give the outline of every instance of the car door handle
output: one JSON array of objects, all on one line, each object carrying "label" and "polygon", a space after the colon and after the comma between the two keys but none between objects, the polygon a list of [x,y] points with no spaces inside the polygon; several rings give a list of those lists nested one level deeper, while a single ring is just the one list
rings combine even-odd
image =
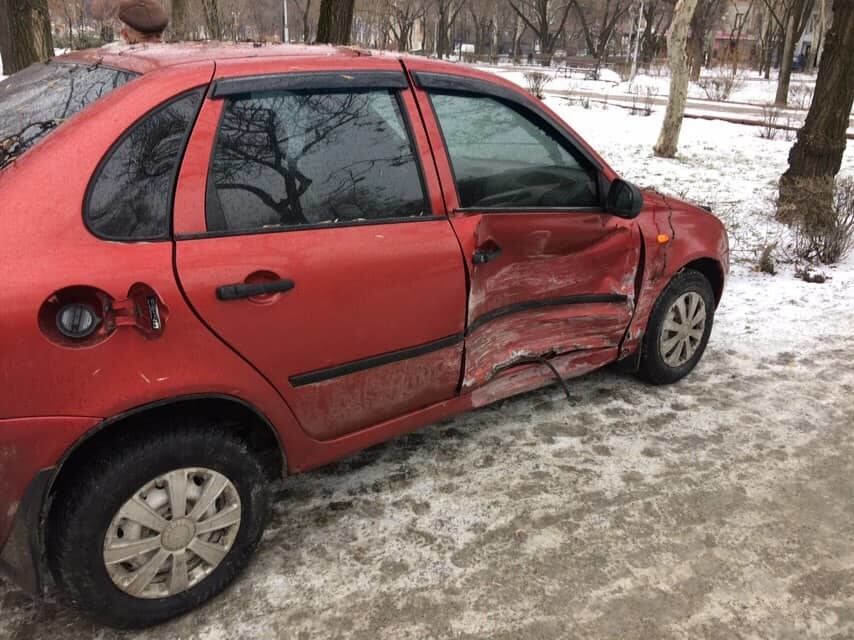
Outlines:
[{"label": "car door handle", "polygon": [[238,283],[219,286],[216,290],[216,295],[219,300],[226,301],[247,298],[268,294],[287,292],[295,287],[294,281],[286,279],[281,279],[268,282],[254,283]]},{"label": "car door handle", "polygon": [[493,245],[488,248],[480,248],[475,251],[472,258],[472,262],[476,265],[485,264],[498,258],[502,253],[502,248],[496,245]]}]

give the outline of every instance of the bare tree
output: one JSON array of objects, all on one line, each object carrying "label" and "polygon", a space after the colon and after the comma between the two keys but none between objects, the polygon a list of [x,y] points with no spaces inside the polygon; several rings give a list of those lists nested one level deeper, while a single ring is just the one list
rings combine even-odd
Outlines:
[{"label": "bare tree", "polygon": [[3,60],[3,73],[12,74],[36,62],[46,60],[54,55],[49,11],[46,0],[0,0],[0,54]]},{"label": "bare tree", "polygon": [[189,38],[187,21],[188,17],[188,0],[171,0],[171,16],[170,27],[173,38],[177,40],[185,40]]},{"label": "bare tree", "polygon": [[700,78],[700,74],[705,61],[707,46],[707,40],[710,32],[718,23],[725,9],[724,0],[698,0],[697,6],[691,19],[688,41],[688,52],[690,68],[690,79],[696,81]]},{"label": "bare tree", "polygon": [[304,4],[300,4],[300,0],[292,0],[298,9],[302,24],[302,40],[307,43],[311,41],[311,24],[310,16],[312,4],[312,0],[304,0]]},{"label": "bare tree", "polygon": [[692,16],[697,6],[697,0],[678,0],[674,10],[674,16],[668,41],[668,53],[670,61],[671,78],[669,99],[664,120],[658,141],[654,149],[655,155],[663,157],[674,157],[677,151],[686,102],[689,79],[689,71],[687,61],[687,38]]},{"label": "bare tree", "polygon": [[413,29],[416,23],[421,17],[425,10],[423,5],[417,4],[411,0],[387,0],[386,7],[387,16],[389,27],[395,40],[396,47],[398,51],[405,51],[411,48],[410,42]]},{"label": "bare tree", "polygon": [[779,106],[786,106],[788,102],[789,87],[793,63],[795,45],[800,40],[812,14],[815,4],[815,0],[762,0],[783,36],[783,45],[781,54],[780,67],[775,103]]},{"label": "bare tree", "polygon": [[475,53],[482,56],[488,48],[490,56],[494,55],[498,27],[497,22],[497,0],[468,0],[468,11],[474,25],[475,45]]},{"label": "bare tree", "polygon": [[[728,54],[730,57],[729,62],[732,68],[733,75],[735,75],[741,62],[741,42],[745,26],[746,26],[754,8],[755,0],[750,0],[747,5],[743,13],[737,13],[738,17],[732,27],[729,34],[729,49]],[[729,0],[732,5],[737,10],[739,7],[735,0]]]},{"label": "bare tree", "polygon": [[511,7],[517,14],[523,22],[536,36],[539,43],[541,56],[541,63],[545,66],[549,65],[559,37],[563,31],[571,8],[574,3],[563,0],[508,0]]},{"label": "bare tree", "polygon": [[854,75],[850,72],[854,64],[854,0],[834,0],[832,25],[826,36],[826,42],[820,62],[814,97],[805,122],[789,155],[789,167],[780,180],[780,203],[777,215],[785,219],[792,209],[799,209],[804,205],[801,189],[804,180],[812,180],[810,208],[830,209],[833,196],[833,180],[839,171],[846,146],[846,133],[854,98]]},{"label": "bare tree", "polygon": [[451,53],[450,31],[456,21],[458,16],[465,4],[465,0],[435,0],[436,18],[436,39],[435,48],[437,57],[441,59],[446,55]]},{"label": "bare tree", "polygon": [[317,42],[346,45],[350,43],[355,0],[321,0],[317,32]]},{"label": "bare tree", "polygon": [[827,14],[827,0],[817,0],[819,5],[819,13],[818,18],[813,26],[813,41],[815,45],[813,61],[811,63],[812,68],[817,67],[821,58],[825,42],[824,37],[828,29]]},{"label": "bare tree", "polygon": [[90,0],[89,5],[90,16],[96,21],[101,41],[108,42],[113,41],[114,35],[113,25],[118,11],[118,6],[111,0]]},{"label": "bare tree", "polygon": [[631,0],[598,0],[586,3],[583,7],[579,0],[572,0],[571,4],[575,7],[588,50],[597,60],[596,73],[607,58],[609,45],[617,27],[631,8]]},{"label": "bare tree", "polygon": [[201,0],[201,4],[204,16],[206,30],[209,38],[215,40],[221,40],[224,34],[224,30],[218,0]]}]

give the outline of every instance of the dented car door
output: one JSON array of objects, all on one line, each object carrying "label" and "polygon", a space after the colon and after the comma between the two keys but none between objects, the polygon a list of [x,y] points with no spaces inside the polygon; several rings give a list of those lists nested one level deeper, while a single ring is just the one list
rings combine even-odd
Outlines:
[{"label": "dented car door", "polygon": [[575,354],[593,354],[593,361],[603,363],[614,360],[634,310],[636,280],[642,240],[635,222],[605,213],[602,194],[608,183],[600,179],[596,164],[550,123],[518,103],[468,87],[465,82],[449,82],[416,74],[416,82],[429,98],[434,125],[439,129],[453,183],[444,188],[452,196],[451,220],[460,241],[469,274],[469,289],[463,391],[479,388],[501,372],[536,359]]}]

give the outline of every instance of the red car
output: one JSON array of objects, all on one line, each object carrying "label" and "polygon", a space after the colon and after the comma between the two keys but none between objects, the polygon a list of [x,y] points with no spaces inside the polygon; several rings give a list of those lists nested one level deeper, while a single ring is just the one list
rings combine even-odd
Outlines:
[{"label": "red car", "polygon": [[183,45],[107,48],[68,55],[29,68],[0,84],[0,265],[2,276],[0,327],[0,542],[2,566],[21,585],[38,594],[49,574],[72,603],[106,624],[124,627],[151,625],[190,610],[223,589],[246,563],[260,539],[270,506],[269,479],[307,470],[460,412],[617,362],[656,384],[675,382],[693,370],[705,348],[729,266],[726,230],[709,211],[626,183],[554,113],[515,85],[461,65],[340,48]]}]

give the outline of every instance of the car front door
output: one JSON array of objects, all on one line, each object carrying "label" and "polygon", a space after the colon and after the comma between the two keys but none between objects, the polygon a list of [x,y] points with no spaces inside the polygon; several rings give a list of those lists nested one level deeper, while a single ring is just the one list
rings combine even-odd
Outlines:
[{"label": "car front door", "polygon": [[176,268],[183,290],[203,321],[277,387],[310,437],[326,441],[452,397],[459,383],[465,310],[465,274],[457,239],[446,216],[422,122],[413,122],[414,97],[398,64],[382,70],[269,75],[218,80],[203,107],[187,151],[175,204]]},{"label": "car front door", "polygon": [[510,90],[465,78],[415,72],[418,96],[434,144],[446,152],[437,154],[440,174],[444,179],[447,205],[467,262],[470,282],[463,391],[482,386],[500,372],[532,359],[585,353],[587,366],[614,361],[634,310],[635,288],[641,243],[640,231],[633,222],[604,212],[602,190],[607,187],[593,158],[544,112],[530,108]]}]

